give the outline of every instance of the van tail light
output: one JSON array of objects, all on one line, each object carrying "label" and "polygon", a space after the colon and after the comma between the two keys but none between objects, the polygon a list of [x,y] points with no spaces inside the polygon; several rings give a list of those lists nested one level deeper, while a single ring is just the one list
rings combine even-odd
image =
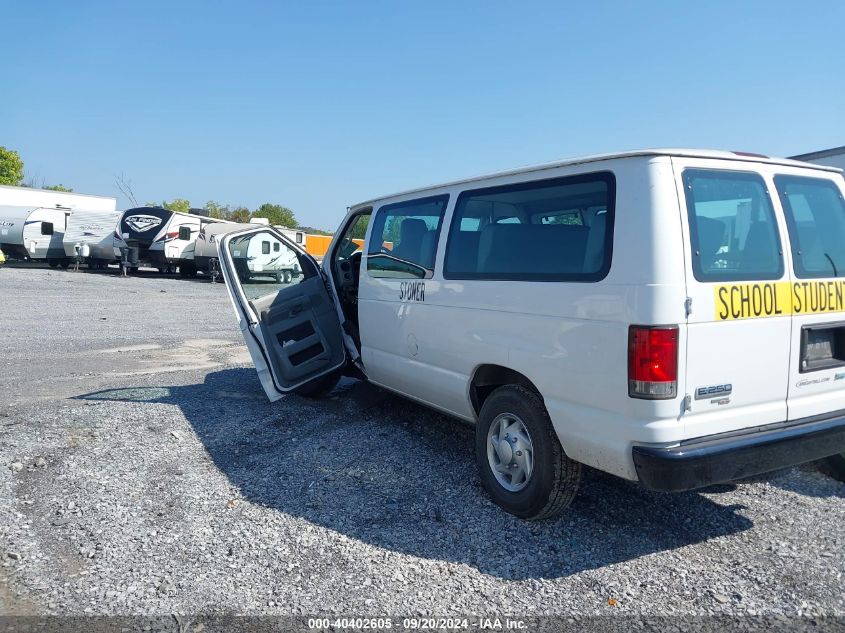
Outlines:
[{"label": "van tail light", "polygon": [[628,352],[628,389],[630,397],[646,399],[674,399],[677,393],[678,343],[678,327],[653,327],[632,325],[629,329]]}]

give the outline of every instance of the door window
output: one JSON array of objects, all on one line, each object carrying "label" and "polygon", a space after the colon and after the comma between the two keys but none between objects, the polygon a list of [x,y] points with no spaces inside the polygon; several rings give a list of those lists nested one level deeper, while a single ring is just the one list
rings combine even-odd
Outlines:
[{"label": "door window", "polygon": [[845,204],[840,190],[834,182],[828,179],[790,176],[775,176],[775,185],[785,212],[792,250],[795,273],[798,278],[816,278],[845,276]]},{"label": "door window", "polygon": [[451,279],[486,279],[540,281],[597,281],[607,276],[611,260],[615,191],[615,178],[609,171],[467,191],[460,194],[452,221],[446,251],[444,277]]},{"label": "door window", "polygon": [[367,259],[367,269],[371,277],[406,279],[411,278],[419,279],[432,277],[433,273],[438,237],[444,213],[449,199],[448,195],[443,195],[383,206],[379,209],[375,216]]},{"label": "door window", "polygon": [[242,236],[233,237],[229,242],[228,246],[235,272],[240,280],[244,294],[248,300],[252,301],[268,295],[277,293],[281,288],[298,283],[316,274],[309,260],[280,240],[269,231],[260,231]]},{"label": "door window", "polygon": [[699,281],[731,281],[780,279],[784,273],[780,240],[772,204],[763,178],[757,173],[701,169],[686,169],[683,174],[692,245],[692,265],[695,278]]},{"label": "door window", "polygon": [[50,236],[54,234],[54,226],[52,222],[41,222],[41,234],[45,236]]},{"label": "door window", "polygon": [[361,253],[370,219],[371,215],[368,212],[357,215],[348,227],[340,241],[335,253],[335,261],[338,263],[348,260],[354,255]]}]

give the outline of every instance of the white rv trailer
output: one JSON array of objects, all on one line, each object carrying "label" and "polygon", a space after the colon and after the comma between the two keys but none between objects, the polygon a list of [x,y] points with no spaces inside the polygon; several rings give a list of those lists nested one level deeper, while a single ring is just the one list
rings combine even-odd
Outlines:
[{"label": "white rv trailer", "polygon": [[288,284],[297,276],[301,275],[302,270],[295,252],[289,248],[272,234],[268,232],[259,240],[246,239],[241,247],[237,245],[237,240],[233,241],[233,263],[239,278],[244,282],[256,277],[272,277],[276,282]]},{"label": "white rv trailer", "polygon": [[[18,231],[11,226],[0,227],[0,244],[6,244],[5,251],[7,255],[24,259],[46,259],[53,265],[68,264],[62,243],[68,215],[81,208],[91,212],[114,213],[116,206],[116,199],[112,197],[97,196],[70,192],[62,192],[24,187],[0,186],[0,207],[10,207],[27,208],[32,212],[39,211],[28,219],[32,224],[26,225],[26,238],[28,243],[24,243],[24,225],[20,225],[20,241],[14,241],[11,236]],[[3,221],[9,224],[16,224],[17,220],[11,218],[9,210]],[[41,234],[41,228],[49,232],[50,226],[36,224],[43,222],[52,224],[51,235]],[[2,228],[6,229],[7,233],[2,235]],[[31,250],[35,241],[35,251]],[[21,216],[19,212],[14,217]]]},{"label": "white rv trailer", "polygon": [[125,248],[136,249],[138,264],[154,267],[163,271],[177,266],[182,276],[191,277],[197,274],[197,268],[194,262],[194,252],[196,239],[202,227],[208,224],[224,223],[223,220],[192,214],[181,213],[158,207],[140,207],[124,211],[120,220],[115,242],[115,249]]},{"label": "white rv trailer", "polygon": [[63,192],[33,188],[28,187],[0,186],[0,205],[41,207],[52,208],[64,207],[72,210],[78,208],[89,209],[93,211],[113,211],[117,204],[116,198],[70,192]]},{"label": "white rv trailer", "polygon": [[115,248],[115,233],[118,222],[122,213],[116,209],[109,211],[94,211],[87,209],[75,209],[68,217],[63,240],[63,253],[66,258],[77,258],[87,263],[90,268],[106,268],[110,262],[118,261],[120,257],[120,250]]},{"label": "white rv trailer", "polygon": [[70,210],[65,208],[49,208],[25,206],[0,206],[0,248],[11,258],[26,260],[47,260],[53,267],[62,264],[67,267],[62,246],[62,237]]},{"label": "white rv trailer", "polygon": [[[204,223],[201,227],[196,239],[194,254],[194,263],[196,270],[213,276],[219,273],[219,263],[217,241],[225,234],[246,228],[250,225],[270,225],[266,218],[251,218],[248,224],[231,222]],[[298,266],[291,266],[290,271],[291,279]],[[288,236],[289,229],[282,229],[285,235],[295,240],[295,236]],[[284,272],[280,272],[280,281],[288,278]],[[248,266],[244,271],[249,271]]]}]

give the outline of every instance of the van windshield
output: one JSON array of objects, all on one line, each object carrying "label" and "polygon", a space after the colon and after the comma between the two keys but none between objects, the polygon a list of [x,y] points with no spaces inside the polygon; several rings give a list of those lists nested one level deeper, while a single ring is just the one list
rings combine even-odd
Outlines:
[{"label": "van windshield", "polygon": [[792,247],[795,275],[800,278],[845,277],[845,205],[841,191],[832,180],[821,178],[786,176],[775,176],[775,183],[785,214]]}]

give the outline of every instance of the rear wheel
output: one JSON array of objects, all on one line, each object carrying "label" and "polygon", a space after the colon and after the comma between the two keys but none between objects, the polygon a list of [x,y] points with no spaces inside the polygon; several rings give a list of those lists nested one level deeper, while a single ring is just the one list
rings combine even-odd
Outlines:
[{"label": "rear wheel", "polygon": [[285,284],[290,284],[292,280],[292,275],[291,271],[290,271],[285,270],[283,274],[283,280]]},{"label": "rear wheel", "polygon": [[54,259],[49,259],[48,261],[48,265],[52,268],[57,268],[59,265],[59,261]]},{"label": "rear wheel", "polygon": [[845,482],[845,453],[841,453],[828,458],[827,462],[831,469],[834,476],[840,481]]},{"label": "rear wheel", "polygon": [[179,266],[179,271],[180,275],[184,278],[193,278],[197,276],[197,270],[195,265],[191,263],[186,263]]},{"label": "rear wheel", "polygon": [[293,390],[297,395],[308,398],[319,398],[324,396],[331,392],[338,383],[341,377],[341,370],[335,370],[335,371],[311,381]]},{"label": "rear wheel", "polygon": [[542,400],[532,391],[516,384],[497,388],[484,402],[476,429],[476,457],[482,481],[488,493],[502,509],[521,518],[535,520],[555,517],[568,507],[577,492],[581,468],[580,464],[568,458],[563,451]]}]

